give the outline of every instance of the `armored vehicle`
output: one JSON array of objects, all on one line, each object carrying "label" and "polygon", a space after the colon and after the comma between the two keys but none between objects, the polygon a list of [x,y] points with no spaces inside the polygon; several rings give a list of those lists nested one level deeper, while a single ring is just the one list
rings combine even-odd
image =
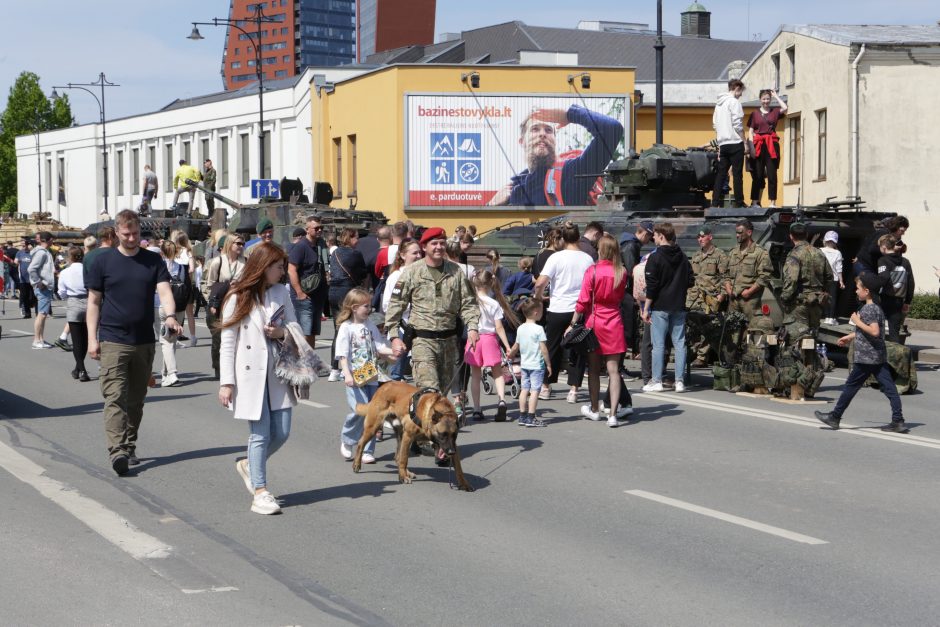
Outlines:
[{"label": "armored vehicle", "polygon": [[[191,241],[201,241],[207,238],[210,231],[210,220],[205,218],[177,216],[171,211],[160,211],[154,210],[150,216],[140,216],[142,238],[157,239],[166,237],[172,232],[178,229],[186,232]],[[114,219],[89,224],[82,232],[87,235],[97,235],[100,229],[107,226],[114,227]]]}]

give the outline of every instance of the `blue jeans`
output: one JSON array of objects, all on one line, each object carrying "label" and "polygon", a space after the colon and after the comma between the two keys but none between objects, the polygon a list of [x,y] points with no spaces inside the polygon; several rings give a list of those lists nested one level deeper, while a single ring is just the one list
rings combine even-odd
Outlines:
[{"label": "blue jeans", "polygon": [[[405,376],[406,366],[410,364],[411,356],[410,350],[401,356],[398,360],[393,363],[389,370],[389,376],[394,381],[405,381]],[[402,340],[404,334],[403,330],[399,326],[398,337]]]},{"label": "blue jeans", "polygon": [[323,309],[323,305],[322,300],[317,293],[303,300],[296,299],[295,295],[291,291],[291,301],[294,307],[296,318],[305,336],[316,336],[321,334],[321,317]]},{"label": "blue jeans", "polygon": [[[346,387],[346,396],[348,405],[352,411],[346,417],[341,434],[341,440],[346,446],[351,448],[357,445],[363,433],[365,417],[356,413],[356,405],[360,403],[366,404],[372,399],[378,388],[378,383],[370,383],[361,387],[351,386]],[[364,453],[374,454],[375,446],[375,435],[364,446]]]},{"label": "blue jeans", "polygon": [[652,382],[662,383],[664,368],[665,342],[667,333],[671,338],[674,349],[675,367],[675,375],[676,381],[684,381],[686,366],[685,324],[687,315],[685,311],[675,311],[671,312],[654,310],[651,314],[652,358]]},{"label": "blue jeans", "polygon": [[892,416],[892,421],[897,422],[903,421],[901,400],[889,369],[885,363],[877,364],[868,364],[854,363],[837,402],[831,414],[833,418],[840,419],[854,397],[865,383],[869,376],[874,375],[880,386],[880,390],[889,400]]},{"label": "blue jeans", "polygon": [[287,441],[291,426],[292,408],[281,409],[272,411],[269,406],[267,386],[265,389],[260,420],[249,421],[250,432],[248,444],[248,459],[249,471],[252,484],[255,488],[266,487],[266,461],[272,455]]}]

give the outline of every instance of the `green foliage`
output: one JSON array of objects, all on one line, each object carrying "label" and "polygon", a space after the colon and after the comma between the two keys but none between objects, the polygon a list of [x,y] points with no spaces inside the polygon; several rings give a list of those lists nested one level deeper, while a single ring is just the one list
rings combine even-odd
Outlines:
[{"label": "green foliage", "polygon": [[47,98],[40,86],[38,76],[31,72],[22,72],[10,89],[7,104],[0,118],[0,206],[5,210],[16,206],[17,186],[15,140],[17,136],[71,126],[74,122],[67,96],[61,98],[53,104]]},{"label": "green foliage", "polygon": [[916,294],[913,298],[910,309],[908,313],[909,318],[932,320],[940,320],[940,296],[933,294]]}]

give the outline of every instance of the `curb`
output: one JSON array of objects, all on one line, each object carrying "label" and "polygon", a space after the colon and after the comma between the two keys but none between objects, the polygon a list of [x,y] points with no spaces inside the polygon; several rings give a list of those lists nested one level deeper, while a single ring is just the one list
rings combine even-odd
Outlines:
[{"label": "curb", "polygon": [[911,318],[907,318],[904,322],[910,330],[936,332],[940,332],[940,320],[915,319]]}]

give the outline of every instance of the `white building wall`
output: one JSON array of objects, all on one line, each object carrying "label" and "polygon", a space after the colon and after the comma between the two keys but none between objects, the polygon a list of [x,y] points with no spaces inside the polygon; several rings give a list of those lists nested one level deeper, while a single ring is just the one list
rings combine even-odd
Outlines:
[{"label": "white building wall", "polygon": [[[109,121],[106,126],[109,164],[108,201],[110,214],[125,208],[136,208],[140,202],[139,186],[144,164],[150,164],[160,181],[160,193],[154,201],[154,208],[163,209],[172,205],[173,191],[169,184],[183,151],[185,142],[190,142],[190,162],[201,170],[204,158],[201,141],[209,139],[208,155],[219,173],[218,192],[239,202],[251,202],[251,191],[247,180],[243,181],[240,136],[248,134],[248,178],[259,178],[258,97],[256,92],[230,99]],[[35,135],[16,137],[19,212],[29,214],[41,209],[66,225],[82,227],[94,222],[104,205],[100,124],[88,124],[40,134],[41,177],[45,176],[45,159],[52,159],[52,197],[48,201],[46,183],[43,179],[42,207],[38,206]],[[309,69],[292,87],[264,93],[264,129],[271,137],[271,178],[300,178],[306,188],[313,188],[312,146],[310,132],[310,84],[314,71],[334,80],[330,68]],[[228,138],[228,181],[223,180],[221,152],[222,137]],[[57,182],[60,156],[64,161],[64,203],[60,203]],[[117,154],[123,152],[124,190],[120,194],[118,188]],[[132,150],[140,149],[139,171],[132,172]],[[206,207],[201,193],[196,194],[196,207]],[[167,171],[167,145],[171,147],[171,168]],[[149,149],[155,147],[155,163],[150,163]],[[336,74],[336,79],[348,77],[350,70]]]}]

